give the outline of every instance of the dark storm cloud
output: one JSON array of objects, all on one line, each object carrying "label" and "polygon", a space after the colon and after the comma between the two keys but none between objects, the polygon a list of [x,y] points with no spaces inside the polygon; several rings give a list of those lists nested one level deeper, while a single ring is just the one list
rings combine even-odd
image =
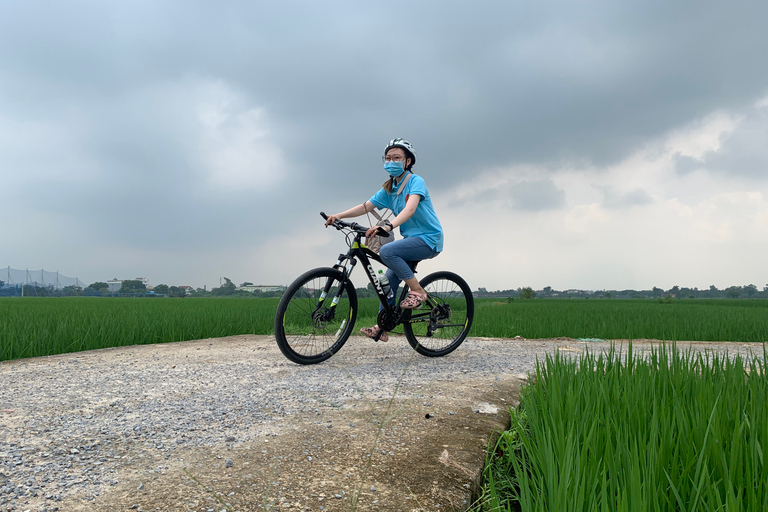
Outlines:
[{"label": "dark storm cloud", "polygon": [[[656,2],[622,5],[611,3],[533,5],[520,2],[481,3],[468,8],[464,2],[404,3],[370,6],[351,3],[290,2],[286,3],[236,3],[214,9],[202,4],[177,3],[116,5],[93,3],[71,3],[48,6],[48,16],[37,16],[35,3],[13,5],[2,33],[4,67],[13,80],[20,73],[30,78],[15,83],[75,100],[94,95],[111,97],[142,82],[173,79],[187,73],[218,77],[232,82],[281,121],[274,127],[288,153],[303,164],[358,169],[375,161],[381,142],[395,135],[409,137],[425,152],[424,165],[450,176],[471,166],[570,159],[603,163],[621,158],[640,141],[707,111],[714,105],[735,106],[754,99],[768,81],[768,67],[749,65],[768,41],[762,26],[768,7],[762,4],[727,6],[717,2],[678,3]],[[346,141],[343,157],[331,137]]]},{"label": "dark storm cloud", "polygon": [[[417,147],[417,170],[436,194],[483,170],[527,164],[546,170],[564,162],[602,166],[622,159],[649,140],[718,109],[744,109],[766,93],[768,66],[760,65],[768,34],[764,27],[768,3],[730,4],[712,1],[614,3],[447,2],[230,2],[223,4],[192,2],[5,2],[0,7],[0,168],[22,195],[38,197],[41,210],[88,225],[103,240],[133,239],[153,247],[196,247],[195,235],[224,246],[249,235],[263,237],[286,230],[280,219],[294,226],[315,221],[318,210],[337,211],[368,199],[385,177],[379,158],[386,140],[405,136]],[[280,166],[258,152],[242,162],[260,176],[256,186],[218,188],[210,184],[210,168],[225,151],[208,146],[234,135],[248,112],[262,112],[263,143],[280,148]],[[735,132],[718,153],[704,156],[704,165],[721,172],[757,175],[765,161],[764,118],[753,133]],[[566,193],[546,178],[517,184],[507,195],[512,207],[532,211],[562,207]],[[231,128],[212,133],[201,121],[201,107],[231,113]],[[649,197],[639,190],[616,198],[617,204],[643,204]]]}]

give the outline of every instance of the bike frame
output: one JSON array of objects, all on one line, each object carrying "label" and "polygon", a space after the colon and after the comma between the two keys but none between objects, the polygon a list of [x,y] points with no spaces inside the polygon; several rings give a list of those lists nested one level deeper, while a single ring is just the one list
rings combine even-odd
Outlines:
[{"label": "bike frame", "polygon": [[[399,325],[403,323],[426,322],[430,321],[430,310],[420,313],[416,313],[409,309],[402,310],[396,300],[396,307],[391,307],[371,264],[371,260],[376,261],[386,267],[378,254],[372,251],[362,243],[363,232],[352,226],[348,227],[354,231],[355,236],[349,250],[346,254],[340,254],[338,260],[333,268],[340,271],[343,276],[336,295],[332,300],[333,305],[337,304],[354,268],[359,260],[366,270],[366,275],[375,290],[382,308],[393,321],[393,325]],[[318,308],[327,297],[334,279],[329,279],[324,288],[319,301]],[[403,295],[407,286],[403,281]],[[349,269],[344,263],[349,261]],[[428,297],[428,302],[432,302]]]}]

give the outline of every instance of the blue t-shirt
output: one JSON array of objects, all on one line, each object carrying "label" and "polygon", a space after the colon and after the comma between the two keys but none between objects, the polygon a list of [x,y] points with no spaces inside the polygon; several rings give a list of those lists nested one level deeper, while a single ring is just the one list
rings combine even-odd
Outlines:
[{"label": "blue t-shirt", "polygon": [[423,238],[430,247],[440,253],[443,249],[443,232],[442,227],[437,217],[424,180],[420,176],[413,174],[400,195],[397,194],[397,186],[393,186],[393,190],[389,194],[383,187],[369,200],[378,209],[390,208],[398,216],[403,210],[409,197],[413,195],[420,195],[421,199],[412,217],[399,227],[401,235],[405,238],[416,236]]}]

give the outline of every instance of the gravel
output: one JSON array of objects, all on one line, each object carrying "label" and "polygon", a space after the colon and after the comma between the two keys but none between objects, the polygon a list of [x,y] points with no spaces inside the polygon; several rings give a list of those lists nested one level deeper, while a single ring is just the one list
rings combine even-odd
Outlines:
[{"label": "gravel", "polygon": [[[418,356],[398,337],[385,344],[353,338],[332,360],[317,366],[298,366],[283,359],[272,338],[263,336],[240,336],[182,343],[121,348],[0,363],[0,512],[29,510],[56,511],[68,496],[91,502],[121,481],[121,471],[129,464],[140,464],[146,459],[145,472],[161,473],[168,468],[156,461],[170,457],[174,450],[246,443],[282,432],[295,414],[314,414],[321,425],[326,408],[340,408],[363,397],[372,400],[388,398],[400,379],[409,385],[399,387],[401,397],[418,396],[418,389],[435,380],[468,379],[526,373],[534,369],[536,358],[560,348],[576,355],[587,348],[593,351],[608,349],[609,343],[568,340],[510,340],[468,339],[454,354],[437,360]],[[700,344],[695,348],[748,354],[749,345]],[[237,463],[226,458],[226,468]]]}]

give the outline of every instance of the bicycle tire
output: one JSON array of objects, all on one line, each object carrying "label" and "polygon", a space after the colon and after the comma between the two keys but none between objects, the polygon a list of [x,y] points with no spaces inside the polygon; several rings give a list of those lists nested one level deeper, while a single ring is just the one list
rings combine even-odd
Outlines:
[{"label": "bicycle tire", "polygon": [[452,272],[441,271],[429,275],[419,282],[430,297],[419,309],[412,310],[410,318],[403,324],[405,335],[410,345],[420,354],[430,357],[440,357],[450,353],[460,346],[468,334],[472,324],[474,315],[474,301],[470,288],[463,278]]},{"label": "bicycle tire", "polygon": [[[335,306],[331,304],[343,277],[341,272],[332,268],[316,268],[305,273],[296,279],[288,288],[280,300],[275,317],[275,335],[278,346],[285,357],[296,363],[306,365],[323,362],[339,351],[351,334],[357,316],[357,296],[351,281],[347,280],[338,302]],[[331,289],[326,298],[321,300],[320,294],[331,278]]]}]

